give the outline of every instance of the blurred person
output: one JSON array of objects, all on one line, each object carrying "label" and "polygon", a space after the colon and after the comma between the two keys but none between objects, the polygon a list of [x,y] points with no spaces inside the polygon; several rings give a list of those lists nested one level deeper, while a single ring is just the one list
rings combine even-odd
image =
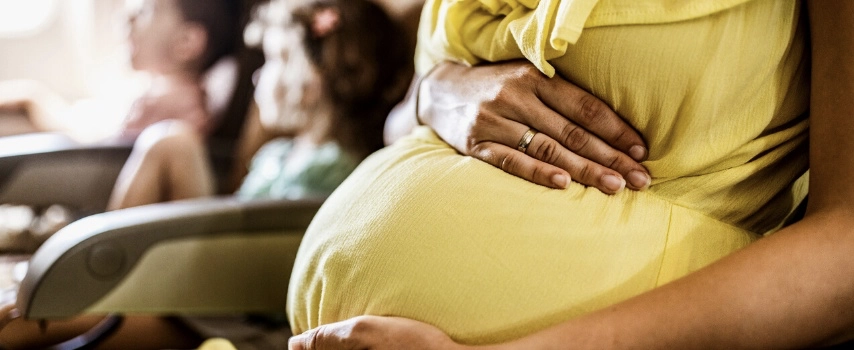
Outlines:
[{"label": "blurred person", "polygon": [[[203,136],[211,133],[217,125],[217,115],[210,112],[208,97],[202,83],[205,73],[224,57],[234,53],[238,44],[240,0],[203,1],[197,0],[144,0],[129,18],[129,34],[127,39],[130,47],[130,63],[134,70],[148,73],[150,84],[141,95],[135,99],[117,131],[111,136],[132,139],[139,135],[144,128],[159,121],[170,119],[183,119]],[[0,111],[26,114],[35,130],[46,131],[66,131],[75,134],[87,134],[83,127],[91,129],[91,125],[79,125],[73,104],[38,81],[24,80],[13,80],[0,83]]]},{"label": "blurred person", "polygon": [[[289,288],[288,310],[295,332],[306,332],[292,340],[291,349],[701,349],[716,348],[763,349],[820,347],[854,339],[854,282],[850,249],[854,241],[854,189],[848,180],[854,172],[854,157],[850,156],[854,89],[854,25],[854,3],[847,1],[588,1],[434,0],[427,3],[421,29],[419,71],[426,75],[420,107],[413,110],[432,130],[423,127],[366,160],[324,204],[302,241]],[[638,131],[629,131],[607,128],[627,122]]]},{"label": "blurred person", "polygon": [[[229,59],[237,50],[241,33],[239,25],[242,6],[242,0],[143,0],[130,19],[129,43],[131,63],[134,69],[150,74],[151,83],[147,90],[135,100],[118,130],[110,137],[134,141],[144,129],[157,123],[177,120],[202,141],[215,132],[232,97],[235,77],[222,76],[237,65],[235,61]],[[100,126],[86,123],[83,115],[75,115],[79,110],[40,83],[33,81],[7,81],[0,83],[0,112],[18,112],[27,115],[35,130],[68,132],[73,136],[85,135]],[[24,208],[34,213],[28,226],[10,227],[9,221],[0,222],[0,251],[31,252],[75,215],[59,206],[53,206],[46,209]],[[201,171],[211,172],[207,159],[200,159],[185,165]],[[214,185],[207,183],[194,183],[181,188],[193,186],[206,190]],[[155,127],[149,134],[168,130],[163,127]],[[21,208],[13,207],[12,212],[22,212]],[[0,211],[10,212],[9,208],[0,207]]]},{"label": "blurred person", "polygon": [[[262,44],[266,61],[259,71],[255,97],[261,126],[275,133],[292,135],[269,141],[256,153],[237,195],[250,198],[297,198],[327,196],[342,182],[362,159],[383,146],[382,134],[385,117],[405,91],[408,58],[402,35],[380,7],[366,1],[344,4],[337,1],[316,1],[294,5],[276,0],[256,11],[255,19],[247,29],[247,35]],[[201,155],[191,155],[202,147],[186,128],[173,127],[172,133],[160,133],[143,147],[138,148],[132,158],[140,158],[139,166],[125,169],[115,189],[110,207],[116,209],[177,199],[173,194],[191,187],[193,183],[209,182],[202,172],[192,172],[185,165]],[[190,197],[212,194],[201,189]],[[359,56],[348,56],[346,52],[358,52]]]},{"label": "blurred person", "polygon": [[[246,30],[247,42],[262,45],[266,62],[259,71],[255,95],[258,123],[272,132],[291,136],[274,139],[264,144],[252,160],[249,171],[236,195],[245,198],[299,198],[328,196],[366,156],[383,147],[383,126],[387,115],[404,94],[411,72],[411,57],[405,35],[379,6],[365,0],[314,0],[298,1],[274,0],[255,11],[253,20]],[[189,197],[212,195],[211,188],[197,185],[210,182],[209,173],[189,164],[205,158],[201,140],[190,124],[177,121],[167,121],[154,125],[143,132],[116,186],[110,208],[118,209],[176,199],[179,192]],[[121,330],[116,341],[135,338],[153,327],[166,327],[172,329],[164,339],[184,330],[183,322],[130,317],[130,324]],[[26,323],[13,321],[9,329],[21,330],[7,338],[1,337],[9,333],[0,332],[0,344],[28,345],[45,341],[45,337],[33,333]],[[186,324],[197,326],[206,322],[201,319],[185,319]],[[81,331],[92,324],[89,319],[78,322]],[[196,335],[190,335],[176,344],[192,343]],[[222,329],[223,333],[201,335],[206,336],[227,336],[228,329]],[[257,339],[234,339],[236,344]]]}]

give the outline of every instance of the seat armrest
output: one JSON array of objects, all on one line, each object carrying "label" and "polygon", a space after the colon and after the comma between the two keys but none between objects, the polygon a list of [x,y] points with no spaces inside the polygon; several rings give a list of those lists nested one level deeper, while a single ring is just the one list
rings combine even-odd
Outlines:
[{"label": "seat armrest", "polygon": [[0,138],[0,203],[39,206],[58,204],[66,205],[84,213],[102,212],[105,208],[116,179],[132,148],[132,142],[128,140],[115,140],[91,144],[84,144],[73,139],[66,135],[54,133],[36,133]]},{"label": "seat armrest", "polygon": [[[322,203],[322,199],[293,201],[285,200],[259,200],[247,201],[229,197],[185,201],[144,206],[94,215],[73,223],[50,238],[33,256],[18,295],[17,306],[27,319],[47,319],[66,318],[86,312],[156,312],[177,313],[205,308],[215,312],[266,311],[270,308],[283,307],[284,297],[280,288],[286,289],[291,266],[303,233]],[[159,248],[196,241],[216,241],[223,238],[231,239],[217,253],[205,256],[205,247],[191,244],[189,252],[157,254]],[[135,275],[145,275],[143,260],[159,266],[146,277],[132,281]],[[116,290],[125,288],[139,294],[129,297],[117,296]],[[289,239],[283,249],[270,242],[279,238]],[[239,243],[256,241],[262,244],[260,249]],[[105,299],[124,300],[102,308]],[[281,256],[290,261],[290,265],[281,266],[282,262],[274,262]],[[266,291],[277,277],[276,291]],[[149,305],[115,305],[114,304],[143,302]],[[192,279],[204,280],[195,285]],[[266,297],[272,301],[258,301]]]}]

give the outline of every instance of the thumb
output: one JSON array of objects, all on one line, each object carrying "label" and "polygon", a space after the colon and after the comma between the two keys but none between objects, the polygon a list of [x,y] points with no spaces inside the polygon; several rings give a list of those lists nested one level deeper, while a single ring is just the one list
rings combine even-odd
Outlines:
[{"label": "thumb", "polygon": [[288,350],[308,350],[306,343],[310,339],[307,335],[307,333],[302,333],[304,334],[297,335],[290,338],[288,342]]}]

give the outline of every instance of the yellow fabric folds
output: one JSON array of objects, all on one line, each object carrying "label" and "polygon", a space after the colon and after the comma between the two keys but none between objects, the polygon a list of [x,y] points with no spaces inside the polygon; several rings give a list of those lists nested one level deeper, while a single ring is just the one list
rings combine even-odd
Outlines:
[{"label": "yellow fabric folds", "polygon": [[801,20],[798,0],[632,0],[516,1],[429,0],[420,30],[419,61],[422,69],[443,58],[474,64],[488,60],[529,59],[546,72],[552,71],[600,98],[643,135],[650,151],[646,165],[654,179],[647,192],[624,191],[612,197],[574,182],[565,190],[548,189],[515,177],[481,161],[460,155],[425,127],[365,160],[327,201],[308,230],[299,251],[288,295],[288,311],[295,333],[362,314],[406,316],[434,324],[462,343],[483,344],[516,338],[631,297],[688,274],[778,229],[806,193],[809,74],[805,22]]},{"label": "yellow fabric folds", "polygon": [[423,25],[419,34],[419,41],[426,55],[419,56],[418,70],[425,73],[437,60],[452,59],[471,65],[484,61],[492,62],[524,57],[533,63],[545,74],[550,77],[555,74],[555,69],[548,61],[564,54],[568,45],[576,43],[584,28],[615,25],[665,23],[701,17],[746,3],[751,0],[669,0],[665,1],[653,0],[427,0],[423,20],[432,25]]},{"label": "yellow fabric folds", "polygon": [[[586,20],[598,0],[570,0],[566,1],[548,0],[436,0],[425,3],[425,17],[421,19],[434,25],[422,26],[419,34],[421,43],[430,42],[429,47],[434,48],[434,57],[453,58],[468,64],[475,64],[483,60],[498,61],[516,58],[523,56],[533,62],[544,72],[550,76],[554,75],[554,68],[546,61],[563,54],[568,44],[576,41],[582,30]],[[425,72],[424,66],[435,62],[419,63],[419,70]]]}]

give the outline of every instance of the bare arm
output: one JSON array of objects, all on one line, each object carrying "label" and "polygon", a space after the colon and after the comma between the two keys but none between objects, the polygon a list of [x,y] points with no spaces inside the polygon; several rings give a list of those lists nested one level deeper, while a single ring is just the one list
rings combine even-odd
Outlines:
[{"label": "bare arm", "polygon": [[[854,2],[848,0],[812,1],[808,5],[812,39],[812,81],[810,147],[810,204],[806,217],[801,221],[687,277],[606,309],[558,325],[513,342],[485,347],[481,349],[677,349],[708,348],[742,349],[799,348],[831,344],[854,338],[854,181],[854,139],[850,135],[854,127],[854,43]],[[358,344],[367,349],[392,349],[395,342],[416,342],[429,339],[436,345],[421,347],[425,349],[459,349],[468,348],[452,343],[447,337],[437,336],[432,326],[391,318],[363,317],[332,325],[324,326],[292,339],[291,349],[321,349],[325,345]]]},{"label": "bare arm", "polygon": [[44,131],[63,131],[68,128],[61,120],[63,114],[70,110],[70,105],[64,98],[40,82],[29,80],[12,80],[0,82],[0,111],[9,111],[22,112],[30,118],[30,122],[37,128]]},{"label": "bare arm", "polygon": [[850,136],[854,126],[854,53],[854,2],[842,0],[809,1],[812,42],[811,150],[810,205],[804,220],[694,274],[634,299],[521,340],[507,348],[552,349],[557,344],[576,344],[580,348],[602,349],[609,348],[783,348],[812,346],[851,338],[854,325],[854,227],[854,165],[854,141]]}]

